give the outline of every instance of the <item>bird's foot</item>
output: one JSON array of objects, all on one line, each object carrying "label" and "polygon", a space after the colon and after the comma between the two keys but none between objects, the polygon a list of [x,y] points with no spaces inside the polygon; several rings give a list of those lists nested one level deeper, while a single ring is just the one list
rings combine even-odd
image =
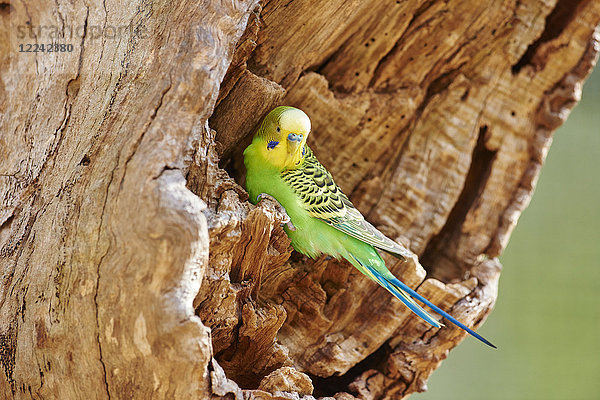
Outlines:
[{"label": "bird's foot", "polygon": [[263,200],[267,200],[272,201],[276,209],[280,213],[281,217],[282,224],[287,226],[290,231],[295,231],[296,229],[291,220],[285,209],[275,198],[270,195],[266,193],[262,193],[257,196],[257,202],[262,202]]}]

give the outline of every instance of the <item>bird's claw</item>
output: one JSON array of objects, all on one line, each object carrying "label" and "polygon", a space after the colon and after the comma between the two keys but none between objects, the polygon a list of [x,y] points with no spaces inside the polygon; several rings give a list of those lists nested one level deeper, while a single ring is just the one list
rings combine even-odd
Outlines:
[{"label": "bird's claw", "polygon": [[286,225],[290,231],[297,231],[285,209],[275,198],[270,195],[266,193],[262,193],[257,196],[257,202],[261,202],[263,200],[269,200],[273,202],[277,210],[280,214],[282,218],[281,219],[282,225]]},{"label": "bird's claw", "polygon": [[276,201],[273,197],[265,193],[262,193],[258,195],[256,199],[257,201],[258,202],[259,202],[264,199],[270,199]]},{"label": "bird's claw", "polygon": [[296,231],[296,229],[292,222],[290,221],[292,220],[290,220],[285,223],[285,224],[290,231]]}]

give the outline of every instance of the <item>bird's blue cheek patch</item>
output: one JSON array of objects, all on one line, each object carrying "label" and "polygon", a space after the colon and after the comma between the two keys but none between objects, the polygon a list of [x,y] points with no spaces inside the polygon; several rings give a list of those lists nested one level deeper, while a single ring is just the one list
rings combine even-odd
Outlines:
[{"label": "bird's blue cheek patch", "polygon": [[272,149],[276,147],[279,143],[279,141],[270,141],[267,146],[267,149],[271,150]]},{"label": "bird's blue cheek patch", "polygon": [[302,151],[302,155],[304,158],[306,151],[305,146],[303,146]]}]

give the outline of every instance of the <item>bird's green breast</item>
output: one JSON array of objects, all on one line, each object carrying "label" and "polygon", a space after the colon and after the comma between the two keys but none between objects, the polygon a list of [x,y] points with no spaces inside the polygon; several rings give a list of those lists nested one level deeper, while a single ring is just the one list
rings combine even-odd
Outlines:
[{"label": "bird's green breast", "polygon": [[244,154],[244,162],[246,166],[246,188],[250,196],[250,200],[253,204],[257,204],[257,198],[260,194],[265,193],[273,197],[284,207],[296,230],[292,231],[286,228],[285,229],[292,242],[293,247],[298,251],[310,257],[315,257],[323,253],[337,257],[342,256],[346,253],[345,242],[352,238],[316,218],[312,217],[304,207],[301,200],[291,187],[282,179],[281,172],[274,168],[269,168],[255,154],[251,144]]}]

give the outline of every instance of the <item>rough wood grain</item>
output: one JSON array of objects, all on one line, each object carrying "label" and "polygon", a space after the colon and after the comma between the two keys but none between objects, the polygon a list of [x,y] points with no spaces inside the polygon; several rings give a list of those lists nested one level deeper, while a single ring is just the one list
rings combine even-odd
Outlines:
[{"label": "rough wood grain", "polygon": [[[152,1],[130,2],[35,1],[11,2],[8,13],[1,14],[10,36],[2,39],[7,51],[2,53],[0,176],[1,209],[0,354],[0,397],[24,399],[137,398],[209,398],[210,332],[194,313],[193,300],[199,289],[207,262],[209,237],[204,213],[205,203],[186,189],[185,171],[195,144],[207,131],[204,124],[214,108],[220,84],[232,57],[234,46],[244,30],[253,2],[182,2]],[[48,32],[37,28],[55,25],[74,51],[54,54],[17,53],[18,42],[49,42]],[[18,38],[19,27],[33,26],[33,37]],[[118,36],[110,38],[108,27],[124,28]]]},{"label": "rough wood grain", "polygon": [[[323,257],[313,261],[292,252],[280,224],[284,215],[269,200],[251,207],[243,189],[242,153],[261,117],[276,104],[300,106],[313,120],[310,146],[356,205],[382,231],[409,246],[416,256],[404,264],[385,256],[391,271],[467,324],[479,326],[493,308],[501,266],[497,260],[531,195],[553,133],[579,99],[581,85],[595,62],[599,48],[600,2],[588,0],[478,2],[422,0],[388,1],[213,1],[172,3],[164,1],[82,3],[57,1],[2,2],[0,115],[0,392],[7,398],[104,398],[369,399],[400,398],[425,389],[428,376],[465,336],[456,328],[431,329],[347,264]],[[75,51],[51,55],[18,53],[18,44],[48,39],[40,26],[54,26]],[[114,36],[109,27],[125,27]],[[21,25],[27,35],[17,37]]]},{"label": "rough wood grain", "polygon": [[[598,49],[597,25],[600,20],[600,6],[594,2],[453,2],[430,1],[318,3],[309,0],[289,2],[266,1],[261,12],[261,29],[248,29],[247,36],[256,35],[256,49],[248,55],[247,46],[240,46],[237,53],[248,60],[231,67],[221,88],[238,87],[223,94],[210,122],[218,132],[220,163],[240,184],[244,181],[241,154],[261,116],[255,116],[246,125],[222,123],[250,106],[264,116],[263,107],[279,99],[269,88],[281,87],[286,93],[279,103],[301,107],[313,120],[313,132],[308,140],[318,156],[362,212],[384,232],[409,246],[420,257],[402,265],[389,257],[385,258],[394,273],[462,320],[477,327],[493,308],[501,266],[497,260],[531,195],[554,130],[564,120],[579,97],[580,85],[594,64]],[[324,258],[314,261],[294,255],[289,263],[264,269],[248,281],[260,281],[260,290],[249,300],[265,306],[283,305],[287,317],[276,338],[287,351],[288,359],[298,370],[309,374],[319,396],[348,392],[361,398],[397,398],[426,389],[426,378],[465,336],[458,328],[431,329],[348,265]],[[208,204],[218,218],[220,200]],[[231,359],[231,353],[216,353],[216,360]],[[248,82],[265,82],[262,91]],[[240,366],[227,365],[225,369],[239,370]],[[245,236],[243,229],[232,236]]]}]

